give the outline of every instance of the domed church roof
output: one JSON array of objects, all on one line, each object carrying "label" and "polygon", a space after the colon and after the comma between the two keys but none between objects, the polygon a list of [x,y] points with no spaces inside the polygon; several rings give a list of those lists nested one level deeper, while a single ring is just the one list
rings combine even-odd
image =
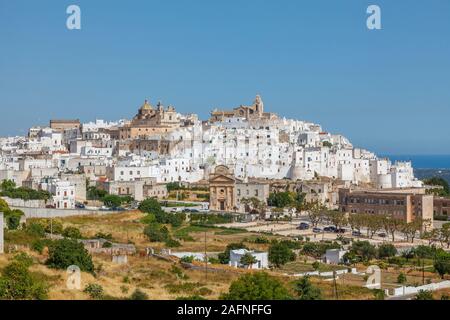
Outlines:
[{"label": "domed church roof", "polygon": [[149,103],[147,99],[146,99],[144,103],[141,107],[140,109],[143,110],[153,110],[153,108],[150,103]]}]

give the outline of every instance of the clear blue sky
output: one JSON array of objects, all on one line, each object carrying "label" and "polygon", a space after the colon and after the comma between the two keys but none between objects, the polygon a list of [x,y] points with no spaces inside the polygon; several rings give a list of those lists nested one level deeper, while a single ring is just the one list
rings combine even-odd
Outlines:
[{"label": "clear blue sky", "polygon": [[[266,109],[287,117],[302,119],[322,124],[326,130],[346,135],[357,145],[385,154],[450,154],[450,0],[413,1],[409,0],[351,0],[339,1],[329,0],[289,1],[225,0],[161,1],[44,0],[36,1],[0,0],[0,135],[24,134],[33,124],[46,124],[50,118],[78,118],[82,120],[131,118],[145,98],[173,105],[182,113],[195,112],[205,119],[214,107],[230,108],[251,103],[257,93],[262,94]],[[381,5],[383,31],[369,31],[366,27],[366,9],[369,4]],[[80,5],[82,12],[82,31],[66,30],[66,7],[71,4]]]}]

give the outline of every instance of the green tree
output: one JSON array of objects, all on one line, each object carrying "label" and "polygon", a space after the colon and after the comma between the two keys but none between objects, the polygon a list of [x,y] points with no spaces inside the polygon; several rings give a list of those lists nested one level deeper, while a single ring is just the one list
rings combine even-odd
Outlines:
[{"label": "green tree", "polygon": [[0,279],[0,299],[7,300],[40,300],[47,299],[48,287],[47,283],[28,271],[29,264],[24,262],[19,260],[20,261],[15,260],[3,269]]},{"label": "green tree", "polygon": [[366,241],[357,241],[353,242],[351,247],[349,253],[354,254],[357,258],[358,256],[360,261],[369,261],[376,257],[376,255],[377,251],[374,245],[370,244],[370,242]]},{"label": "green tree", "polygon": [[397,279],[397,283],[402,284],[406,283],[407,281],[406,275],[402,272],[398,275]]},{"label": "green tree", "polygon": [[221,296],[222,299],[227,300],[283,300],[292,299],[286,287],[277,279],[264,272],[259,272],[257,273],[244,275],[231,283],[228,293]]},{"label": "green tree", "polygon": [[[437,196],[446,196],[450,195],[450,190],[449,183],[444,179],[440,177],[433,177],[423,180],[423,182],[427,185],[432,186],[436,186],[441,187],[443,192],[438,192]],[[432,190],[436,192],[438,191],[436,190]]]},{"label": "green tree", "polygon": [[160,203],[154,198],[150,198],[143,201],[139,204],[139,210],[145,213],[151,213],[156,214],[156,212],[158,212],[162,211]]},{"label": "green tree", "polygon": [[22,216],[24,216],[24,213],[20,210],[13,210],[5,212],[5,219],[9,230],[17,230],[20,225],[20,221]]},{"label": "green tree", "polygon": [[308,216],[313,227],[317,227],[318,224],[322,221],[323,221],[325,214],[324,215],[325,209],[325,208],[317,202],[313,204],[312,204],[307,212]]},{"label": "green tree", "polygon": [[450,274],[450,253],[448,253],[444,251],[439,251],[436,255],[436,257],[434,263],[434,268],[436,271],[441,277],[443,279],[446,274]]},{"label": "green tree", "polygon": [[257,263],[257,259],[251,254],[249,253],[247,253],[243,255],[240,260],[240,263],[246,267],[251,268],[253,264]]},{"label": "green tree", "polygon": [[120,207],[120,206],[122,203],[122,199],[120,196],[114,195],[107,195],[103,197],[103,199],[104,205],[108,207],[109,208],[115,208]]},{"label": "green tree", "polygon": [[148,224],[144,229],[144,233],[147,237],[150,242],[164,242],[168,240],[169,240],[170,236],[169,230],[165,226],[161,226],[158,224]]},{"label": "green tree", "polygon": [[94,265],[92,261],[92,258],[86,249],[85,249],[83,244],[75,240],[69,239],[55,240],[49,248],[49,257],[46,263],[49,267],[53,268],[62,269],[67,269],[69,266],[74,265],[78,266],[82,271],[90,272],[94,272]]},{"label": "green tree", "polygon": [[305,276],[300,279],[294,283],[294,289],[297,294],[299,298],[299,300],[321,300],[322,298],[321,290],[313,285],[310,280],[308,276]]},{"label": "green tree", "polygon": [[37,222],[32,221],[26,225],[26,232],[31,235],[42,238],[43,237],[45,236],[45,229],[43,225]]},{"label": "green tree", "polygon": [[10,211],[10,207],[9,206],[5,200],[0,198],[0,212],[6,213]]},{"label": "green tree", "polygon": [[347,225],[347,222],[346,213],[337,211],[326,211],[325,215],[328,221],[338,229],[340,229],[346,225]]},{"label": "green tree", "polygon": [[388,243],[384,243],[378,246],[378,256],[380,259],[389,258],[394,256],[397,254],[397,250],[393,244]]},{"label": "green tree", "polygon": [[312,264],[313,269],[317,271],[320,269],[320,263],[318,261],[314,261]]},{"label": "green tree", "polygon": [[11,191],[15,189],[16,187],[16,183],[12,180],[3,180],[0,186],[0,187],[2,190],[3,191]]},{"label": "green tree", "polygon": [[273,243],[269,248],[269,261],[273,264],[278,268],[287,263],[287,262],[294,261],[296,257],[295,253],[291,250],[287,244],[283,243],[279,242],[281,243]]},{"label": "green tree", "polygon": [[290,206],[294,206],[295,204],[295,197],[296,195],[290,192],[279,192],[275,193],[270,193],[269,195],[268,202],[269,206],[274,206],[278,208],[284,208]]}]

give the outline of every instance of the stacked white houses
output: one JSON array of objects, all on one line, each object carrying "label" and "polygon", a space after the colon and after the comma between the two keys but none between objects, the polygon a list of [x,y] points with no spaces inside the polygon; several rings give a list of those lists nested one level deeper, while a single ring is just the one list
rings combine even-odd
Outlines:
[{"label": "stacked white houses", "polygon": [[[272,113],[265,112],[262,100],[259,95],[251,106],[241,106],[232,110],[214,110],[209,121],[200,121],[196,115],[180,115],[171,105],[165,110],[160,102],[156,108],[146,101],[132,121],[107,122],[102,120],[83,124],[76,120],[53,120],[49,127],[32,127],[27,137],[0,138],[0,180],[9,179],[15,181],[16,185],[47,190],[53,195],[53,202],[56,208],[73,208],[76,201],[85,200],[86,195],[75,181],[87,180],[90,185],[101,185],[116,190],[135,190],[128,185],[134,182],[139,183],[139,191],[134,192],[141,198],[150,193],[142,192],[141,187],[149,189],[149,184],[155,186],[173,182],[184,182],[193,183],[205,180],[217,165],[225,165],[231,169],[237,178],[245,182],[252,178],[270,179],[311,180],[317,177],[327,177],[357,185],[368,184],[377,189],[420,187],[422,183],[414,178],[411,162],[392,163],[388,159],[378,158],[374,153],[353,146],[343,135],[327,133],[320,125],[303,121],[282,118]],[[120,188],[121,184],[128,187]]]}]

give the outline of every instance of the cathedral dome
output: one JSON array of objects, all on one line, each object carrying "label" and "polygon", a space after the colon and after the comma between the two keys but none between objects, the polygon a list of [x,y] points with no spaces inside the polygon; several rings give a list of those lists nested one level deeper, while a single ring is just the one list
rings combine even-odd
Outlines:
[{"label": "cathedral dome", "polygon": [[141,106],[140,110],[153,110],[153,108],[148,101],[149,100],[145,100],[144,104]]}]

